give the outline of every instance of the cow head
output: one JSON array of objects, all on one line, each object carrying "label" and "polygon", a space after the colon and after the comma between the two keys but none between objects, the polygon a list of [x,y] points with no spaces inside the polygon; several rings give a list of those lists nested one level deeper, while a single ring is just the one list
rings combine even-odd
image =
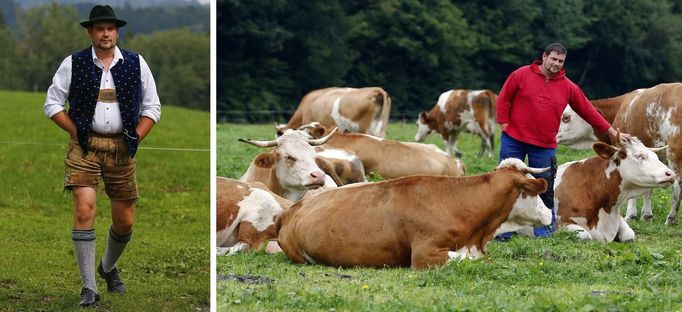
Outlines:
[{"label": "cow head", "polygon": [[[625,189],[632,189],[660,187],[666,187],[671,185],[674,181],[676,177],[675,173],[660,161],[656,153],[668,147],[650,148],[643,145],[637,137],[633,137],[629,140],[621,143],[621,146],[614,146],[600,142],[593,143],[593,149],[600,158],[608,160],[610,162],[606,172],[607,178],[613,171],[617,170],[622,178],[621,187]],[[616,142],[621,142],[620,138],[616,137]]]},{"label": "cow head", "polygon": [[336,129],[332,130],[329,135],[318,139],[311,139],[303,132],[288,129],[281,136],[274,140],[268,141],[259,141],[247,139],[239,139],[239,141],[262,147],[275,147],[272,153],[263,154],[256,159],[256,165],[263,167],[270,167],[274,166],[275,173],[281,185],[286,189],[303,190],[319,188],[325,184],[325,174],[316,164],[315,158],[316,154],[313,146],[324,144],[334,133]]},{"label": "cow head", "polygon": [[512,209],[507,219],[496,231],[496,235],[502,233],[516,231],[526,226],[535,226],[550,225],[552,220],[552,214],[550,209],[544,205],[544,204],[538,195],[546,191],[548,184],[543,178],[537,179],[530,174],[542,173],[550,169],[548,168],[533,168],[529,167],[519,159],[511,158],[503,160],[496,169],[508,167],[514,168],[522,172],[524,176],[519,179],[515,179],[515,184],[520,191],[520,195],[513,204]]},{"label": "cow head", "polygon": [[597,140],[592,127],[583,119],[569,106],[567,106],[562,115],[559,131],[556,137],[558,143],[576,149],[586,149],[590,148],[591,144]]},{"label": "cow head", "polygon": [[416,122],[417,126],[417,132],[415,135],[415,142],[421,142],[432,133],[435,126],[432,125],[434,121],[430,118],[426,112],[421,112]]}]

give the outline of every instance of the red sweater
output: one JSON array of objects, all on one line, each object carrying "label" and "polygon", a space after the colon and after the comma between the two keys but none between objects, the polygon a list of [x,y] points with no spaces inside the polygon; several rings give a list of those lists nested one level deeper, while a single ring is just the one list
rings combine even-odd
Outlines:
[{"label": "red sweater", "polygon": [[568,104],[587,122],[598,131],[602,132],[607,131],[610,125],[596,110],[577,85],[567,78],[563,69],[553,78],[547,79],[540,70],[541,61],[537,61],[513,71],[504,84],[497,100],[497,123],[501,124],[508,123],[505,132],[513,138],[526,143],[546,148],[557,148],[556,136],[558,132],[563,111]]}]

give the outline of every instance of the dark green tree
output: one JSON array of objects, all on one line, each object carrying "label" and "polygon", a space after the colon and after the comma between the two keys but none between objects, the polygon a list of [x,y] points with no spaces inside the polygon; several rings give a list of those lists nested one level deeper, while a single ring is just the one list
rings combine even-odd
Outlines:
[{"label": "dark green tree", "polygon": [[55,72],[65,57],[71,53],[89,46],[90,42],[88,38],[86,30],[81,27],[74,8],[70,6],[63,6],[55,3],[32,8],[20,14],[19,22],[19,39],[17,45],[17,53],[21,59],[22,69],[18,74],[26,82],[24,89],[34,91],[43,91],[47,89]]},{"label": "dark green tree", "polygon": [[208,34],[197,34],[185,28],[158,32],[150,35],[139,35],[119,43],[120,47],[132,50],[141,54],[148,64],[155,78],[158,93],[163,104],[168,104],[204,110],[209,110],[210,106],[210,38]]},{"label": "dark green tree", "polygon": [[579,58],[585,60],[581,82],[589,96],[594,98],[613,97],[640,88],[647,88],[663,82],[679,81],[682,77],[682,15],[673,11],[678,6],[673,6],[667,1],[645,0],[637,1],[618,0],[614,1],[598,0],[587,2],[586,11],[591,22],[588,31],[591,35],[591,40],[578,52]]},{"label": "dark green tree", "polygon": [[393,98],[392,115],[397,118],[414,118],[419,111],[427,109],[435,103],[440,93],[449,89],[481,85],[481,75],[468,63],[468,59],[472,56],[475,40],[460,10],[448,1],[423,1],[409,0],[401,1],[386,0],[375,2],[350,2],[346,8],[352,20],[350,45],[358,54],[348,75],[347,82],[353,86],[382,86]]}]

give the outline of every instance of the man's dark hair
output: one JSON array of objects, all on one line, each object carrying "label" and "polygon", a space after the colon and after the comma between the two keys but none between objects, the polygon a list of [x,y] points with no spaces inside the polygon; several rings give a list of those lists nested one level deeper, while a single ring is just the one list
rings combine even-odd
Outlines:
[{"label": "man's dark hair", "polygon": [[553,51],[557,53],[557,54],[561,54],[566,55],[567,53],[567,51],[565,47],[560,43],[555,42],[550,44],[545,48],[544,53],[548,55]]}]

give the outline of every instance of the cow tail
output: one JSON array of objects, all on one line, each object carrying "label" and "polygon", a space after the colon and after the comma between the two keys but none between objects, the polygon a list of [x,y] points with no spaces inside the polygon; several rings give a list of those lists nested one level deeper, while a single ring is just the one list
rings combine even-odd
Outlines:
[{"label": "cow tail", "polygon": [[381,122],[381,127],[379,128],[377,133],[382,137],[385,137],[387,127],[390,120],[391,103],[391,99],[387,92],[383,88],[379,88],[380,92],[380,96],[376,99],[375,103],[379,106],[381,106],[380,114],[377,115],[378,121]]},{"label": "cow tail", "polygon": [[495,150],[495,134],[496,114],[496,110],[497,94],[489,90],[488,89],[489,101],[490,101],[489,112],[490,138],[492,152],[493,151]]}]

